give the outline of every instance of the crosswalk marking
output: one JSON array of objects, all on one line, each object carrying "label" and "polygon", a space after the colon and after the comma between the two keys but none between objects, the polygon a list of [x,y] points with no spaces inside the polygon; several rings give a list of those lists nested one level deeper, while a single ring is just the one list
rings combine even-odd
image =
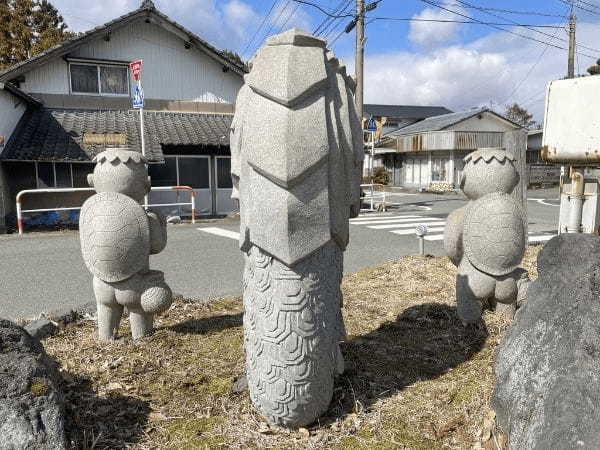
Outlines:
[{"label": "crosswalk marking", "polygon": [[204,227],[202,228],[198,228],[198,230],[204,232],[212,234],[219,236],[228,238],[236,240],[239,240],[239,232],[236,232],[220,228],[214,227]]},{"label": "crosswalk marking", "polygon": [[[439,241],[443,240],[444,236],[444,234],[438,234],[436,235],[428,235],[424,236],[424,239],[427,241]],[[443,233],[443,230],[442,231]]]},{"label": "crosswalk marking", "polygon": [[393,223],[420,223],[424,220],[444,220],[437,218],[433,217],[429,218],[425,218],[421,217],[422,218],[404,219],[391,219],[387,220],[369,221],[354,222],[352,225],[375,225]]},{"label": "crosswalk marking", "polygon": [[[416,239],[415,229],[417,225],[423,224],[428,226],[428,234],[423,238],[427,241],[435,242],[438,241],[443,241],[444,236],[445,218],[441,218],[424,215],[398,215],[394,216],[388,215],[381,215],[377,216],[365,214],[350,220],[352,225],[361,225],[370,229],[386,231],[401,236],[409,236],[414,235]],[[536,231],[538,232],[530,232],[528,237],[529,243],[537,243],[546,242],[553,238],[556,234],[551,232]]]},{"label": "crosswalk marking", "polygon": [[529,243],[544,242],[548,241],[557,235],[555,234],[547,234],[543,235],[533,235],[535,236],[530,235],[529,238]]},{"label": "crosswalk marking", "polygon": [[[399,235],[416,235],[415,232],[414,227],[413,229],[401,230],[392,230],[389,232]],[[429,231],[432,232],[442,232],[444,231],[444,227],[440,227],[438,228],[430,228]]]},{"label": "crosswalk marking", "polygon": [[405,223],[397,224],[389,224],[372,226],[368,226],[368,228],[373,229],[388,229],[407,228],[411,228],[415,229],[417,225],[423,224],[428,226],[445,226],[446,222],[440,219],[430,220],[426,219],[418,222]]},{"label": "crosswalk marking", "polygon": [[379,221],[386,220],[407,219],[416,219],[422,217],[417,215],[402,215],[392,216],[388,215],[382,216],[375,216],[364,215],[351,219],[350,218],[350,223],[355,223],[367,221]]}]

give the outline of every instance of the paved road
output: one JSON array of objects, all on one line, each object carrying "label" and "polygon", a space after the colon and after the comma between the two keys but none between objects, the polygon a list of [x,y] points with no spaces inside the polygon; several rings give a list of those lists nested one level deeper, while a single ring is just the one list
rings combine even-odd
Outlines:
[{"label": "paved road", "polygon": [[[14,235],[0,236],[0,316],[13,319],[34,317],[41,313],[79,307],[92,301],[91,276],[85,268],[81,257],[77,232],[59,233],[30,233],[20,237]],[[152,257],[151,267],[165,271],[169,283],[175,292],[193,299],[204,299],[240,294],[243,261],[234,236],[238,229],[237,222],[224,220],[193,225],[176,225],[169,228],[169,244],[163,253]],[[417,223],[426,222],[432,228],[439,228],[449,212],[463,205],[465,201],[461,196],[450,194],[436,196],[428,194],[392,194],[391,199],[395,205],[386,214],[370,214],[353,221],[351,228],[351,243],[345,255],[345,271],[349,273],[417,252],[418,244],[412,231]],[[532,191],[528,202],[530,231],[552,233],[556,228],[558,210],[555,191]],[[442,241],[427,241],[427,252],[436,255],[443,255]]]}]

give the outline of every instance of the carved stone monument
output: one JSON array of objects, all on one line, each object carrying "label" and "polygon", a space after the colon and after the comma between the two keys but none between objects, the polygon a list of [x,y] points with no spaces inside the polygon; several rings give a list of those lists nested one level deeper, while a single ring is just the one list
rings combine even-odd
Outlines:
[{"label": "carved stone monument", "polygon": [[232,128],[232,175],[234,183],[233,197],[240,201],[240,246],[245,256],[244,291],[244,327],[248,385],[253,403],[272,424],[297,427],[311,423],[326,411],[332,398],[334,377],[343,371],[343,359],[338,345],[346,335],[341,312],[342,296],[340,287],[343,264],[343,252],[348,243],[349,218],[357,215],[360,208],[360,181],[362,169],[362,130],[354,107],[353,84],[344,67],[325,47],[325,42],[295,29],[269,38],[257,54],[238,97]]},{"label": "carved stone monument", "polygon": [[93,287],[97,302],[98,332],[100,340],[109,340],[115,337],[125,306],[129,313],[132,335],[135,339],[151,334],[153,328],[153,315],[167,310],[172,303],[172,292],[166,283],[162,272],[149,270],[149,255],[159,253],[165,248],[167,240],[166,221],[158,212],[144,210],[140,203],[151,188],[145,159],[139,152],[111,148],[95,157],[96,166],[93,174],[88,176],[88,183],[98,192],[86,201],[81,210],[79,227],[82,253],[86,266],[93,275]]},{"label": "carved stone monument", "polygon": [[526,246],[526,218],[521,206],[510,194],[519,181],[519,177],[513,165],[513,156],[502,149],[489,148],[478,150],[467,155],[461,185],[461,189],[470,201],[467,205],[452,212],[448,217],[444,237],[444,247],[450,259],[457,268],[456,289],[457,311],[460,318],[464,323],[474,323],[480,319],[484,302],[489,301],[494,307],[496,303],[512,305],[516,303],[519,291],[519,285],[524,281],[524,271],[519,267],[523,258]]},{"label": "carved stone monument", "polygon": [[497,351],[494,370],[496,381],[491,403],[496,413],[499,427],[508,437],[508,450],[533,449],[561,450],[566,449],[600,449],[600,427],[597,422],[600,411],[600,334],[598,330],[598,318],[600,314],[600,267],[597,260],[600,250],[600,237],[588,234],[566,233],[551,239],[538,254],[537,263],[539,278],[529,285],[527,302],[518,311],[513,324],[507,331]]}]

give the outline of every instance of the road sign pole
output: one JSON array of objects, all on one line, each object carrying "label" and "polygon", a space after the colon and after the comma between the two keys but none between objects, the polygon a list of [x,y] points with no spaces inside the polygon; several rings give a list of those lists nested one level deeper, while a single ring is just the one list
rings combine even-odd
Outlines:
[{"label": "road sign pole", "polygon": [[[139,108],[140,118],[140,129],[141,145],[142,155],[145,157],[146,154],[145,149],[144,124],[144,117],[143,110],[144,110],[143,106]],[[140,90],[141,91],[142,91],[141,80],[138,81],[138,86]]]}]

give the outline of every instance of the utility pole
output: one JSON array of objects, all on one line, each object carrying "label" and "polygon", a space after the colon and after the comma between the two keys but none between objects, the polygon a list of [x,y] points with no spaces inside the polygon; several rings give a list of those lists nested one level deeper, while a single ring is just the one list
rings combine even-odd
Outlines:
[{"label": "utility pole", "polygon": [[364,29],[364,14],[365,10],[364,5],[364,0],[356,0],[356,42],[355,65],[356,90],[355,95],[356,108],[359,119],[362,124],[363,114],[363,103],[364,81],[364,46],[365,42]]},{"label": "utility pole", "polygon": [[[571,189],[570,198],[570,206],[569,217],[567,227],[567,232],[572,233],[582,233],[582,212],[584,199],[585,181],[584,167],[570,166]],[[571,0],[571,9],[569,19],[569,44],[568,55],[567,78],[575,78],[575,62],[576,40],[576,17],[574,13],[574,2]]]},{"label": "utility pole", "polygon": [[567,78],[575,78],[575,59],[576,37],[576,17],[573,13],[572,9],[569,19],[569,42],[568,59],[568,63]]}]

